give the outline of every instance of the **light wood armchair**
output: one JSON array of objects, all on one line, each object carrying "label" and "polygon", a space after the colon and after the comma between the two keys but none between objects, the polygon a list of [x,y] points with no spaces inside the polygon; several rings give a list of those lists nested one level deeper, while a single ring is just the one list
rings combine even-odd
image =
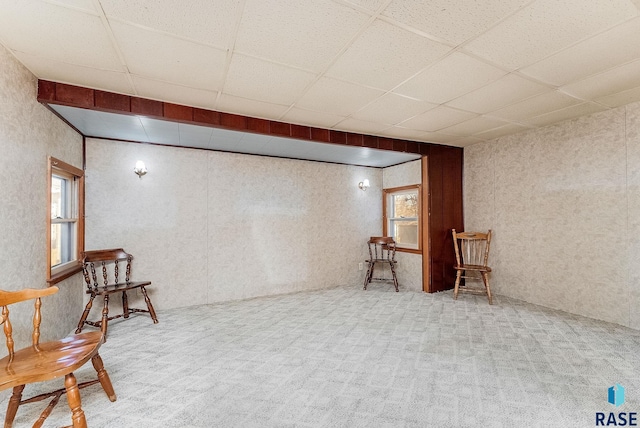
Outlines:
[{"label": "light wood armchair", "polygon": [[[117,398],[98,351],[103,341],[102,332],[98,331],[68,336],[62,340],[40,343],[41,307],[41,298],[58,292],[57,286],[44,289],[26,289],[19,291],[0,291],[0,306],[2,310],[0,321],[4,326],[8,355],[0,360],[0,391],[13,387],[13,394],[9,400],[4,427],[11,428],[19,406],[53,397],[51,401],[33,427],[41,427],[63,394],[67,393],[67,400],[72,413],[72,428],[87,428],[85,415],[82,409],[79,389],[99,382],[112,403]],[[14,351],[13,328],[9,319],[9,305],[20,302],[35,299],[35,308],[33,320],[32,346]],[[64,388],[23,400],[22,395],[25,385],[54,379],[64,376]],[[90,359],[97,373],[97,379],[78,384],[73,372],[89,361]]]}]

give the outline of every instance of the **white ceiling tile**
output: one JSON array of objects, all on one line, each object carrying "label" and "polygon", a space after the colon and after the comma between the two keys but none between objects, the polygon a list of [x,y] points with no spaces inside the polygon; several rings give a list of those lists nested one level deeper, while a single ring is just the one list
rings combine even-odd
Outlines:
[{"label": "white ceiling tile", "polygon": [[448,144],[452,141],[459,139],[459,136],[448,135],[443,133],[435,132],[426,132],[422,134],[421,141],[437,143],[442,144]]},{"label": "white ceiling tile", "polygon": [[241,132],[233,131],[217,128],[212,128],[212,133],[211,138],[208,145],[210,149],[228,151],[233,151],[238,149],[241,140],[243,135]]},{"label": "white ceiling tile", "polygon": [[392,125],[436,107],[436,104],[416,100],[392,93],[388,93],[353,114],[354,118],[362,120],[371,121]]},{"label": "white ceiling tile", "polygon": [[112,30],[127,64],[128,69],[131,73],[142,77],[165,81],[189,87],[213,91],[221,88],[226,62],[226,52],[221,50],[200,44],[187,41],[159,33],[117,22],[111,24]]},{"label": "white ceiling tile", "polygon": [[337,60],[327,71],[327,76],[341,79],[386,90],[390,90],[425,67],[430,63],[446,54],[451,48],[443,45],[380,20],[375,20]]},{"label": "white ceiling tile", "polygon": [[408,128],[401,126],[393,126],[385,129],[382,134],[388,137],[403,139],[418,141],[422,141],[425,133],[424,131]]},{"label": "white ceiling tile", "polygon": [[105,70],[124,71],[107,32],[98,16],[51,4],[38,1],[2,1],[0,17],[0,38],[11,50],[42,57],[60,62],[87,66]]},{"label": "white ceiling tile", "polygon": [[141,117],[140,120],[148,137],[151,142],[161,144],[172,144],[180,141],[179,124],[180,123]]},{"label": "white ceiling tile", "polygon": [[[239,16],[242,3],[235,0],[192,0],[178,4],[172,0],[100,0],[103,9],[108,18],[114,18],[197,41],[223,49],[231,47],[231,39]],[[113,23],[114,19],[109,20]]]},{"label": "white ceiling tile", "polygon": [[395,0],[384,10],[383,15],[413,27],[427,34],[446,40],[452,44],[457,45],[474,36],[483,32],[497,22],[526,4],[531,0],[515,0],[511,1],[493,0],[486,1],[466,0],[433,0],[429,1],[419,0]]},{"label": "white ceiling tile", "polygon": [[365,9],[370,12],[374,12],[378,10],[383,4],[387,2],[387,0],[337,0],[337,1],[348,5],[351,4],[361,8]]},{"label": "white ceiling tile", "polygon": [[252,133],[242,133],[241,142],[246,144],[263,145],[275,137],[269,135]]},{"label": "white ceiling tile", "polygon": [[640,43],[630,43],[631,40],[640,40],[640,18],[636,18],[577,44],[521,70],[522,73],[552,84],[558,86],[598,73],[621,64],[640,58]]},{"label": "white ceiling tile", "polygon": [[188,124],[178,123],[179,142],[180,144],[188,147],[198,147],[202,148],[206,147],[210,140],[213,132],[213,128]]},{"label": "white ceiling tile", "polygon": [[532,128],[526,126],[517,124],[510,123],[493,129],[476,134],[473,136],[485,140],[489,140],[493,139],[507,135],[513,134],[527,130]]},{"label": "white ceiling tile", "polygon": [[335,114],[308,110],[295,107],[289,110],[282,118],[283,121],[298,124],[308,125],[323,128],[331,128],[340,121],[346,118],[346,116],[340,116]]},{"label": "white ceiling tile", "polygon": [[41,79],[98,89],[124,94],[133,95],[135,92],[128,77],[124,72],[96,69],[84,66],[71,64],[43,58],[39,56],[19,52],[15,52],[15,56],[22,63],[35,75]]},{"label": "white ceiling tile", "polygon": [[548,91],[550,88],[513,74],[510,74],[500,79],[472,92],[450,101],[447,105],[457,108],[482,114],[492,111],[529,97]]},{"label": "white ceiling tile", "polygon": [[492,112],[491,116],[501,118],[507,120],[522,121],[528,118],[540,115],[550,111],[554,111],[574,105],[580,104],[582,101],[557,91],[550,91],[530,98],[501,109]]},{"label": "white ceiling tile", "polygon": [[371,135],[378,135],[384,129],[389,127],[389,125],[380,123],[361,120],[356,119],[352,118],[347,118],[336,125],[334,128],[345,131],[361,133]]},{"label": "white ceiling tile", "polygon": [[450,142],[451,146],[462,147],[466,147],[486,141],[485,139],[473,136],[468,136],[462,138],[458,137],[458,139],[456,139]]},{"label": "white ceiling tile", "polygon": [[81,11],[98,15],[100,11],[96,7],[96,2],[93,0],[52,0],[54,1],[47,0],[43,0],[49,3],[57,4],[62,6],[72,8]]},{"label": "white ceiling tile", "polygon": [[476,134],[490,130],[507,124],[507,122],[503,120],[485,116],[478,116],[471,119],[446,128],[441,129],[440,131],[446,134],[457,135],[463,136]]},{"label": "white ceiling tile", "polygon": [[224,93],[240,97],[281,105],[290,105],[303,94],[304,89],[313,82],[316,77],[314,73],[238,54],[234,53],[224,87]]},{"label": "white ceiling tile", "polygon": [[296,104],[297,107],[328,112],[340,115],[348,116],[361,108],[383,94],[381,91],[329,78],[320,78],[300,99]]},{"label": "white ceiling tile", "polygon": [[581,103],[583,104],[574,105],[558,110],[550,112],[531,118],[525,120],[525,123],[537,126],[547,126],[562,121],[575,118],[581,116],[591,114],[605,110],[607,107],[593,103]]},{"label": "white ceiling tile", "polygon": [[434,132],[452,125],[463,122],[477,116],[477,114],[459,110],[444,106],[439,106],[435,108],[406,121],[400,124],[402,127],[429,132]]},{"label": "white ceiling tile", "polygon": [[591,0],[587,2],[580,0],[559,1],[555,0],[538,0],[500,23],[465,46],[467,50],[510,69],[515,69],[529,65],[573,44],[638,15],[638,9],[627,0]]},{"label": "white ceiling tile", "polygon": [[282,0],[275,2],[259,0],[246,0],[243,14],[235,46],[236,51],[261,57],[269,60],[316,71],[324,69],[367,21],[369,16],[354,9],[328,0],[318,0],[310,2],[301,2],[297,0]]},{"label": "white ceiling tile", "polygon": [[127,140],[134,141],[148,142],[149,140],[147,135],[138,116],[117,114],[57,105],[51,105],[52,108],[58,112],[86,136]]},{"label": "white ceiling tile", "polygon": [[639,60],[609,70],[599,74],[574,83],[569,84],[560,88],[562,91],[579,98],[590,100],[606,96],[606,95],[623,91],[629,88],[640,86],[640,60]]},{"label": "white ceiling tile", "polygon": [[216,105],[216,110],[232,113],[245,115],[260,118],[274,120],[278,119],[288,110],[288,106],[281,105],[250,99],[238,97],[227,94],[221,94]]},{"label": "white ceiling tile", "polygon": [[461,53],[455,52],[427,69],[394,90],[395,93],[422,100],[439,104],[444,103],[481,87],[507,74],[506,72]]},{"label": "white ceiling tile", "polygon": [[217,91],[212,91],[200,90],[160,81],[133,76],[132,78],[138,96],[151,99],[171,102],[173,103],[196,107],[208,109],[213,109],[216,101]]},{"label": "white ceiling tile", "polygon": [[610,107],[617,107],[621,106],[635,102],[640,101],[640,86],[635,88],[630,89],[614,94],[595,99],[596,102],[603,104]]}]

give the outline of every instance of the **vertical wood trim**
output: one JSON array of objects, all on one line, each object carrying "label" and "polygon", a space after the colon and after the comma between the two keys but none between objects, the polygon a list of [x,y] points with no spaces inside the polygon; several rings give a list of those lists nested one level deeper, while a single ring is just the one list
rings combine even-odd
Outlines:
[{"label": "vertical wood trim", "polygon": [[45,211],[46,215],[45,219],[46,225],[46,270],[47,268],[45,278],[50,281],[51,277],[51,210],[51,206],[52,202],[51,198],[52,178],[52,163],[53,161],[50,155],[47,160],[47,188],[46,192],[47,198],[47,206]]},{"label": "vertical wood trim", "polygon": [[431,292],[431,259],[430,236],[430,209],[429,186],[429,179],[428,156],[423,156],[421,160],[422,185],[420,199],[421,197],[422,222],[421,226],[422,234],[422,273],[423,291],[427,292]]}]

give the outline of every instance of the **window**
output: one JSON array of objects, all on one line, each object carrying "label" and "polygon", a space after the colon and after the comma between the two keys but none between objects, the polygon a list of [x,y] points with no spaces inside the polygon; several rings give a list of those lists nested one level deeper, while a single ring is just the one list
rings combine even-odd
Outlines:
[{"label": "window", "polygon": [[420,238],[421,230],[420,224],[421,220],[420,185],[409,186],[387,189],[384,190],[384,198],[383,202],[384,216],[384,220],[383,231],[385,236],[393,237],[396,243],[398,249],[416,250],[419,251],[421,240]]},{"label": "window", "polygon": [[48,283],[54,284],[80,271],[81,267],[81,254],[84,249],[84,205],[83,201],[84,189],[84,178],[83,171],[55,158],[49,157],[49,174],[48,235],[47,243],[48,253]]}]

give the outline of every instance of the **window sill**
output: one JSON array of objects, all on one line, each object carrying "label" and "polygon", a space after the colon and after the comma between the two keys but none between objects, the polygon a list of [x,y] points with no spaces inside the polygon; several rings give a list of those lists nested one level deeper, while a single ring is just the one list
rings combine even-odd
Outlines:
[{"label": "window sill", "polygon": [[422,250],[420,249],[412,249],[406,248],[396,247],[396,252],[403,252],[417,254],[422,254]]},{"label": "window sill", "polygon": [[56,284],[82,271],[82,264],[78,263],[57,272],[50,277],[47,281],[48,285],[51,286]]}]

